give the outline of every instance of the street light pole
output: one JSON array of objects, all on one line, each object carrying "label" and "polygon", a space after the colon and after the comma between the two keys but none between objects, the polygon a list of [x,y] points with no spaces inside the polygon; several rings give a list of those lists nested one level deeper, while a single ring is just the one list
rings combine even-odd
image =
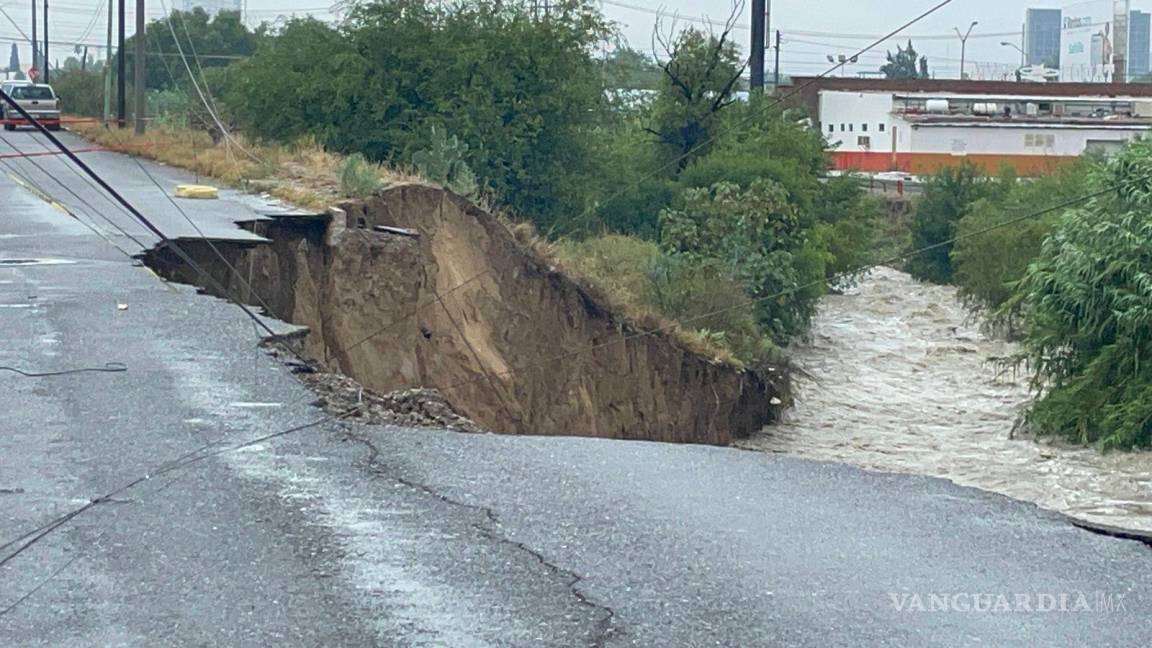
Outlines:
[{"label": "street light pole", "polygon": [[1028,63],[1026,56],[1025,50],[1013,43],[1005,41],[1000,42],[1001,46],[1010,47],[1020,52],[1021,56],[1021,67],[1026,67]]},{"label": "street light pole", "polygon": [[954,29],[961,41],[962,47],[961,51],[960,72],[960,78],[962,81],[965,77],[966,42],[975,26],[978,26],[978,21],[973,21],[969,27],[966,33],[962,34],[957,27]]}]

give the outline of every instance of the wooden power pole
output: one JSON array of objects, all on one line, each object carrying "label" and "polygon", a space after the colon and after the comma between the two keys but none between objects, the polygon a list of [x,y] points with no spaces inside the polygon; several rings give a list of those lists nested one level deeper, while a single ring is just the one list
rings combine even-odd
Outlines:
[{"label": "wooden power pole", "polygon": [[106,42],[104,70],[104,94],[103,117],[106,122],[111,119],[112,111],[111,107],[112,87],[112,62],[113,50],[112,45],[113,37],[114,21],[113,17],[114,13],[112,3],[108,1],[107,6],[107,19]]},{"label": "wooden power pole", "polygon": [[118,127],[122,128],[126,127],[127,117],[126,92],[126,69],[125,46],[125,0],[118,0],[118,41],[117,64],[117,115]]},{"label": "wooden power pole", "polygon": [[136,5],[135,55],[134,68],[135,122],[135,135],[144,135],[146,114],[145,102],[145,0],[137,0]]},{"label": "wooden power pole", "polygon": [[49,0],[44,0],[44,5],[43,9],[44,13],[43,30],[44,39],[43,56],[43,81],[45,84],[50,83],[50,70],[49,47]]}]

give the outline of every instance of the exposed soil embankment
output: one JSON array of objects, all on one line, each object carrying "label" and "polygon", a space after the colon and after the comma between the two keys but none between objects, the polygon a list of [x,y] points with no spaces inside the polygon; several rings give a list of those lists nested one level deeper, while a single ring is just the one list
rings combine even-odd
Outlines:
[{"label": "exposed soil embankment", "polygon": [[[459,412],[492,431],[720,444],[748,435],[777,419],[786,385],[780,372],[741,370],[698,355],[664,333],[625,338],[638,332],[584,287],[560,273],[513,237],[501,221],[464,199],[434,187],[412,184],[391,188],[362,203],[347,204],[325,219],[284,217],[250,225],[271,243],[253,246],[216,245],[276,316],[310,328],[305,351],[379,393],[429,386],[440,390]],[[256,305],[257,301],[203,241],[182,241],[180,245],[237,298]],[[148,264],[166,276],[206,287],[170,250],[158,249],[149,255]],[[418,231],[417,237],[374,230],[377,225]]]}]

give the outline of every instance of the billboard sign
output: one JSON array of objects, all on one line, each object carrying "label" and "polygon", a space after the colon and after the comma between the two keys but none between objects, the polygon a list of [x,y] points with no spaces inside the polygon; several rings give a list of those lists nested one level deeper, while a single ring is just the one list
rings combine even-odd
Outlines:
[{"label": "billboard sign", "polygon": [[1114,70],[1113,62],[1114,26],[1114,0],[1091,0],[1063,8],[1061,31],[1061,77],[1062,81],[1103,82],[1111,80]]}]

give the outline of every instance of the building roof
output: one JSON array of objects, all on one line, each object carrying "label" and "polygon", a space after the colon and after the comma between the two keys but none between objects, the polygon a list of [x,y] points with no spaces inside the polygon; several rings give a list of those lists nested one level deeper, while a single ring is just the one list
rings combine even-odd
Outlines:
[{"label": "building roof", "polygon": [[917,100],[940,99],[969,101],[998,102],[1061,102],[1076,101],[1113,103],[1146,102],[1152,101],[1152,96],[1078,95],[1074,96],[1062,95],[990,94],[944,93],[901,93],[893,94],[894,98],[898,100],[912,99]]},{"label": "building roof", "polygon": [[1137,98],[1152,98],[1152,84],[1076,83],[1061,82],[1055,83],[1040,83],[943,79],[896,80],[869,78],[826,77],[798,77],[792,77],[792,88],[797,90],[794,101],[807,107],[813,115],[817,114],[819,103],[819,93],[824,90],[832,90],[866,92],[890,92],[894,94],[944,93],[950,96],[960,95],[1038,97],[1052,98],[1099,97],[1115,98],[1119,101]]},{"label": "building roof", "polygon": [[1111,119],[1039,116],[1015,116],[1008,118],[1000,116],[912,114],[899,114],[899,119],[918,127],[1011,128],[1080,129],[1117,130],[1147,130],[1152,128],[1152,119],[1130,118]]}]

